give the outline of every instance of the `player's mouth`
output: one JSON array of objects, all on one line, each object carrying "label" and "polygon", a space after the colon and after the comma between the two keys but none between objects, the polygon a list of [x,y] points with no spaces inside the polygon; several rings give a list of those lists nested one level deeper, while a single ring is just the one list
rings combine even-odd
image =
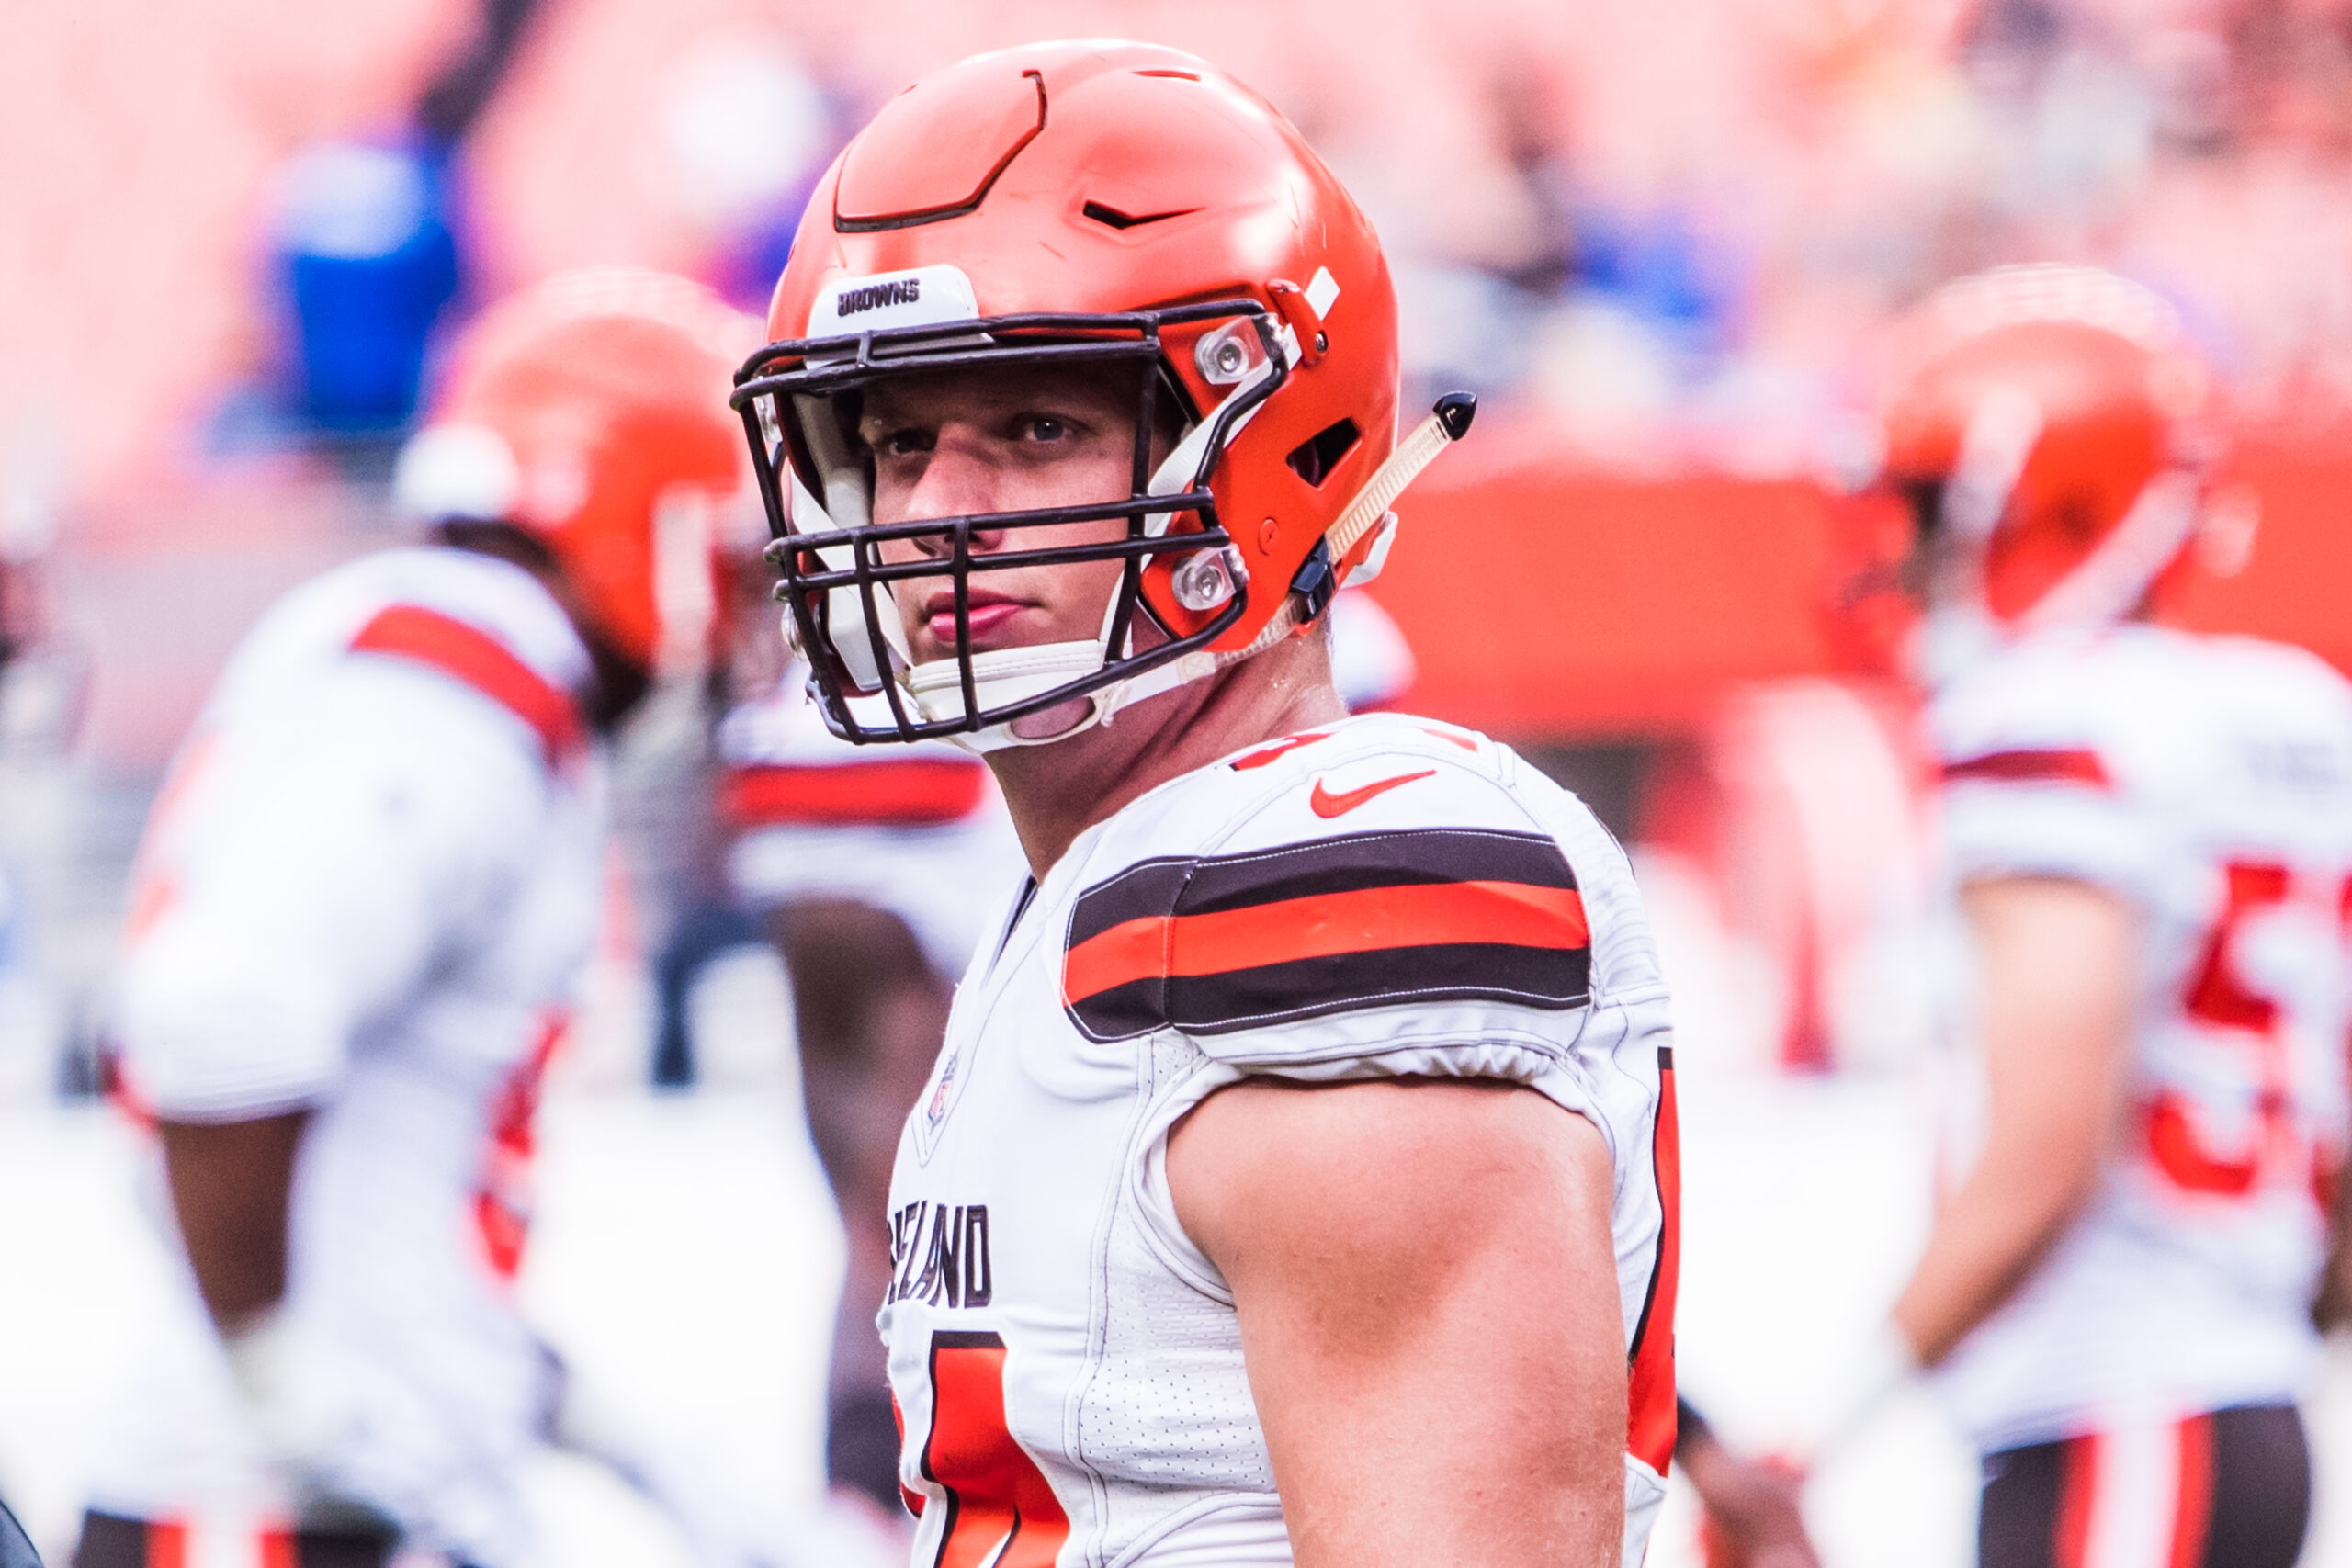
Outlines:
[{"label": "player's mouth", "polygon": [[[973,647],[978,650],[996,634],[1003,631],[1025,610],[1037,608],[1031,603],[975,587],[968,592],[967,617]],[[926,633],[945,652],[952,653],[956,645],[956,615],[953,589],[941,589],[927,596],[922,608]]]}]

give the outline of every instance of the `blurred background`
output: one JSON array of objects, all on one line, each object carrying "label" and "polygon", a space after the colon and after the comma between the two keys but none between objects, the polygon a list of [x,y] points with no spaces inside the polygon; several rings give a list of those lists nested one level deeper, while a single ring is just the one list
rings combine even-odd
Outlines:
[{"label": "blurred background", "polygon": [[[1056,34],[1134,35],[1204,53],[1261,88],[1302,128],[1373,214],[1398,277],[1412,395],[1466,387],[1485,400],[1476,435],[1417,486],[1377,598],[1403,629],[1418,675],[1398,705],[1490,730],[1571,784],[1635,851],[1679,993],[1688,1180],[1682,1381],[1732,1438],[1770,1447],[1849,1336],[1881,1314],[1925,1231],[1936,1056],[1911,931],[1922,895],[1918,793],[1891,629],[1844,611],[1862,534],[1839,483],[1869,466],[1866,407],[1883,320],[1944,279],[2005,260],[2079,260],[2116,267],[2170,299],[2233,389],[2226,500],[2254,525],[2184,598],[2189,624],[2295,640],[2352,670],[2352,6],[2331,0],[181,0],[12,1],[0,79],[0,1485],[52,1553],[70,1540],[95,1410],[160,1262],[130,1135],[99,1100],[110,966],[129,859],[161,770],[233,643],[272,597],[324,565],[392,543],[390,463],[451,333],[489,299],[564,266],[630,262],[688,273],[761,310],[808,189],[851,130],[917,75],[979,49]],[[793,1496],[818,1486],[821,1374],[842,1244],[797,1111],[783,973],[763,947],[728,949],[675,997],[701,1067],[692,1089],[652,1088],[659,955],[708,883],[706,725],[684,689],[663,694],[624,739],[619,851],[588,1018],[549,1095],[540,1227],[524,1293],[548,1335],[714,1444],[732,1483]],[[1815,1487],[1815,1526],[1835,1565],[1970,1562],[1973,1461],[1923,1402]],[[538,1501],[571,1562],[681,1561],[660,1523],[609,1482],[550,1459]],[[2312,1562],[2352,1561],[2352,1371],[2314,1409],[2324,1481]],[[1651,1561],[1696,1562],[1690,1509],[1678,1498]]]}]

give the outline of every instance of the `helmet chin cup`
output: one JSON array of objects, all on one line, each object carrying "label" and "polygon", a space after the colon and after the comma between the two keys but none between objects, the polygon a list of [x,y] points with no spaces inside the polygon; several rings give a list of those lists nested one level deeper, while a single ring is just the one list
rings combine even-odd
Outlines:
[{"label": "helmet chin cup", "polygon": [[[970,656],[971,682],[979,713],[996,711],[1097,673],[1104,665],[1104,646],[1101,640],[1090,639],[986,651]],[[950,658],[910,666],[902,682],[922,716],[929,722],[961,722],[967,716],[962,665]],[[967,749],[981,753],[1012,746],[1046,744],[1064,739],[1092,727],[1107,714],[1103,693],[1072,698],[1072,706],[1082,703],[1087,710],[1073,723],[1036,734],[1028,720],[1014,719],[948,738]]]}]

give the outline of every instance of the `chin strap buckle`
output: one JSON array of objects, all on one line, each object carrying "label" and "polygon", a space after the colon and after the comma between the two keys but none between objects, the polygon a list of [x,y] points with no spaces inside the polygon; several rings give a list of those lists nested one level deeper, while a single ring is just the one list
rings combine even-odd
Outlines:
[{"label": "chin strap buckle", "polygon": [[1295,623],[1301,626],[1311,625],[1328,607],[1338,586],[1329,540],[1320,538],[1290,582],[1290,592],[1298,596]]}]

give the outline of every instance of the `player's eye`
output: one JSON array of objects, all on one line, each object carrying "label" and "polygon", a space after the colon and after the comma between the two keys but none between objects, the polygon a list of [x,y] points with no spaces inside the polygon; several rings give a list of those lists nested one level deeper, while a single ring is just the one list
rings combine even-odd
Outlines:
[{"label": "player's eye", "polygon": [[1057,443],[1069,439],[1073,432],[1069,422],[1058,416],[1048,414],[1023,415],[1017,424],[1018,435],[1024,441],[1042,443]]},{"label": "player's eye", "polygon": [[930,431],[910,427],[904,427],[881,433],[868,441],[869,447],[877,457],[900,457],[917,455],[931,450],[935,441]]}]

